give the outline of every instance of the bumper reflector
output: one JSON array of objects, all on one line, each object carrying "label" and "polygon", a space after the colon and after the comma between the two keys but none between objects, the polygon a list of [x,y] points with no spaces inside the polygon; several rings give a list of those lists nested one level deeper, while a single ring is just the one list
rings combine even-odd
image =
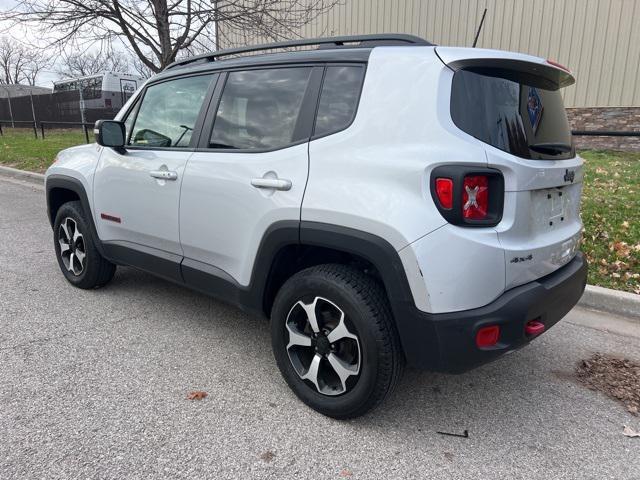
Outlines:
[{"label": "bumper reflector", "polygon": [[491,326],[483,327],[479,329],[476,335],[476,343],[479,348],[491,347],[497,344],[499,339],[500,333],[500,329],[499,325],[495,325]]},{"label": "bumper reflector", "polygon": [[528,322],[525,326],[525,331],[526,335],[531,336],[535,336],[539,335],[545,331],[545,325],[539,321],[533,320]]}]

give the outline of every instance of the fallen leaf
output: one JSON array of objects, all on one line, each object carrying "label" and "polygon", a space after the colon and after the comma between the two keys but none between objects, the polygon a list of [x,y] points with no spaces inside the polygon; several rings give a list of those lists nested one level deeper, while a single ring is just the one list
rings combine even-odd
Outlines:
[{"label": "fallen leaf", "polygon": [[193,391],[188,394],[187,399],[190,400],[201,400],[207,397],[207,392],[201,391]]},{"label": "fallen leaf", "polygon": [[629,228],[629,222],[627,221],[623,221],[621,225],[621,227],[625,229]]},{"label": "fallen leaf", "polygon": [[631,247],[625,242],[618,241],[613,243],[609,246],[610,251],[615,251],[617,255],[623,258],[629,257],[630,253]]},{"label": "fallen leaf", "polygon": [[260,459],[268,463],[269,462],[271,462],[275,457],[275,453],[269,450],[267,450],[260,455]]},{"label": "fallen leaf", "polygon": [[635,430],[630,427],[625,425],[624,427],[623,434],[624,435],[631,438],[638,437],[640,437],[640,432],[636,432]]}]

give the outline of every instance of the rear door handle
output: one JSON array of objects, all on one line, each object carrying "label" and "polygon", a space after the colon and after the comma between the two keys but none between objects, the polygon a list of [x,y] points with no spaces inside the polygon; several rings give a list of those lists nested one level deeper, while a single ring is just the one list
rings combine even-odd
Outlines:
[{"label": "rear door handle", "polygon": [[273,189],[277,190],[286,191],[290,190],[292,186],[292,182],[288,179],[270,178],[266,178],[255,178],[251,179],[251,185],[257,188],[269,189]]},{"label": "rear door handle", "polygon": [[178,176],[177,172],[173,171],[165,170],[157,170],[153,171],[150,171],[149,173],[151,177],[164,180],[170,180],[172,181],[177,180]]}]

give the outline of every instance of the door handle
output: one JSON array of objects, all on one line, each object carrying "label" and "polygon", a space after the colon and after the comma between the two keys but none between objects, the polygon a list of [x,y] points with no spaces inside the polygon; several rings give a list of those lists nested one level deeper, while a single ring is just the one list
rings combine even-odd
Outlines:
[{"label": "door handle", "polygon": [[170,180],[172,181],[177,180],[178,176],[177,172],[173,171],[165,170],[157,170],[153,171],[150,171],[149,173],[151,177],[164,180]]},{"label": "door handle", "polygon": [[288,179],[270,178],[263,178],[255,178],[251,179],[251,185],[257,188],[269,189],[273,189],[277,190],[286,191],[290,190],[292,186],[292,182]]}]

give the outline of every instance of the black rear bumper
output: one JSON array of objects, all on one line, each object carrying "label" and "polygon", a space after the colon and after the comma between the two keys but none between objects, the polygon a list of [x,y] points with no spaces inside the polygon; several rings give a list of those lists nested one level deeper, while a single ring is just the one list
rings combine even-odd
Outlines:
[{"label": "black rear bumper", "polygon": [[[414,305],[396,306],[395,311],[401,311],[404,318],[399,322],[401,341],[409,364],[416,367],[445,372],[460,373],[496,359],[504,354],[527,344],[533,338],[526,335],[525,326],[529,321],[537,320],[545,324],[545,332],[567,314],[582,296],[586,283],[588,265],[582,253],[578,253],[571,262],[550,275],[508,291],[487,306],[467,311],[439,314],[430,314],[417,310]],[[500,325],[500,335],[498,343],[494,346],[480,349],[476,344],[476,334],[479,329],[491,325]]]}]

